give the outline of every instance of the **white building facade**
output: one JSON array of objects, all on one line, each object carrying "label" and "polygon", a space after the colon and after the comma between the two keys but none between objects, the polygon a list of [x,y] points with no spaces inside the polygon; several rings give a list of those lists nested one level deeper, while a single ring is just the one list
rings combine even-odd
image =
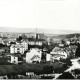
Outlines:
[{"label": "white building facade", "polygon": [[24,47],[24,50],[28,50],[28,42],[24,41],[20,44]]},{"label": "white building facade", "polygon": [[18,64],[18,57],[16,56],[11,55],[11,63]]},{"label": "white building facade", "polygon": [[22,63],[22,61],[23,59],[17,55],[11,55],[11,61],[10,62],[14,64]]},{"label": "white building facade", "polygon": [[54,63],[54,60],[66,59],[68,57],[68,53],[58,47],[56,47],[52,50],[53,51],[49,53],[51,54],[47,54],[46,57],[46,61],[53,61]]},{"label": "white building facade", "polygon": [[10,52],[11,54],[15,53],[19,53],[24,54],[25,51],[28,50],[28,43],[24,41],[23,42],[14,44],[12,44],[10,48]]},{"label": "white building facade", "polygon": [[42,53],[42,51],[38,49],[31,49],[29,53],[28,51],[26,54],[26,63],[39,62],[41,61]]},{"label": "white building facade", "polygon": [[11,45],[10,50],[10,52],[11,54],[18,53],[24,54],[25,48],[21,45]]},{"label": "white building facade", "polygon": [[35,45],[42,46],[43,42],[44,41],[29,41],[28,44],[31,45]]},{"label": "white building facade", "polygon": [[51,56],[52,55],[48,54],[46,56],[46,61],[50,61],[51,60]]}]

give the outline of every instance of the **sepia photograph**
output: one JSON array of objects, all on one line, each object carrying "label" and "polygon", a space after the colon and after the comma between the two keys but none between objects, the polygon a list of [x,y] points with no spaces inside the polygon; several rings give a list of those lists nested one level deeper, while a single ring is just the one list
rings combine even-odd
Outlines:
[{"label": "sepia photograph", "polygon": [[33,80],[38,79],[36,80],[43,79],[55,80],[64,79],[80,79],[80,1],[78,0],[0,0],[0,80],[5,80],[12,79],[12,80],[16,79],[21,80],[25,80],[29,79]]}]

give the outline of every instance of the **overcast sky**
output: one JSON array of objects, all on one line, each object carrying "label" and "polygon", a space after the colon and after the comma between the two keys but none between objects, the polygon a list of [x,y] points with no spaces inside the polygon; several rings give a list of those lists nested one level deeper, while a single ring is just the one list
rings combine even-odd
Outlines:
[{"label": "overcast sky", "polygon": [[0,27],[10,27],[25,28],[34,28],[47,29],[51,29],[52,31],[52,29],[56,30],[54,29],[61,30],[80,30],[80,1],[76,0],[50,0],[51,1],[47,0],[40,0],[36,1],[38,0],[31,1],[33,0],[0,0]]}]

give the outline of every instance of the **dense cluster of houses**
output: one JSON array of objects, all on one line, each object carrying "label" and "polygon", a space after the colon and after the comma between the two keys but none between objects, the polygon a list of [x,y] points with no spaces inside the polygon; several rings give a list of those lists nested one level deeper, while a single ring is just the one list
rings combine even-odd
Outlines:
[{"label": "dense cluster of houses", "polygon": [[[0,38],[0,44],[7,45],[7,46],[9,49],[8,53],[7,50],[6,50],[3,48],[0,49],[0,57],[5,58],[4,54],[3,54],[4,52],[9,54],[6,54],[6,58],[9,58],[9,60],[6,59],[5,61],[9,62],[11,64],[21,64],[25,62],[26,63],[41,63],[42,61],[45,62],[52,62],[59,61],[63,59],[63,60],[68,58],[70,55],[71,52],[72,54],[75,53],[76,49],[77,48],[73,45],[70,45],[76,42],[78,43],[79,41],[78,42],[76,37],[72,38],[70,39],[72,40],[66,39],[62,44],[61,39],[56,39],[55,37],[53,44],[54,42],[59,44],[57,45],[59,46],[55,46],[52,50],[52,51],[49,52],[47,47],[43,47],[43,44],[47,42],[47,46],[48,44],[50,47],[51,42],[50,41],[50,37],[47,37],[43,34],[26,34],[24,37],[26,38],[21,39],[20,41],[16,39],[20,36],[22,35],[14,35],[17,37],[12,36],[11,38],[8,34],[9,37],[7,38],[3,36],[3,38]],[[25,74],[27,75],[36,75],[32,72],[28,73]],[[3,56],[1,55],[2,53],[3,55]],[[25,37],[26,35],[27,37]],[[65,46],[66,44],[66,48]]]},{"label": "dense cluster of houses", "polygon": [[52,61],[56,60],[65,59],[68,57],[68,53],[67,52],[63,50],[63,47],[62,49],[58,47],[56,47],[49,53],[51,54],[47,54],[46,59],[48,61]]},{"label": "dense cluster of houses", "polygon": [[[10,46],[11,59],[11,63],[15,63],[16,64],[21,63],[21,62],[19,58],[20,58],[19,54],[22,55],[21,58],[24,58],[22,59],[21,60],[23,60],[24,59],[26,62],[27,63],[39,62],[39,64],[42,60],[42,58],[43,54],[42,56],[44,50],[37,48],[30,48],[28,51],[28,42],[22,41],[21,43],[13,44]],[[54,63],[54,60],[66,59],[68,57],[68,53],[66,51],[65,52],[63,48],[55,47],[50,53],[46,53],[45,57],[46,55],[46,61],[53,61]],[[24,54],[26,56],[23,56]]]},{"label": "dense cluster of houses", "polygon": [[[8,61],[15,64],[22,63],[24,59],[26,62],[26,63],[39,62],[41,61],[42,54],[42,50],[41,50],[37,48],[30,48],[29,50],[29,45],[34,46],[35,45],[42,46],[43,42],[44,41],[39,38],[41,37],[37,35],[37,37],[38,39],[31,40],[33,39],[27,40],[29,39],[19,41],[15,41],[15,45],[14,43],[10,44],[9,43],[10,49],[10,55],[11,59],[12,60]],[[35,39],[35,36],[34,37]]]},{"label": "dense cluster of houses", "polygon": [[[69,55],[69,51],[66,49],[65,51],[64,46],[66,44],[60,43],[59,42],[59,46],[55,46],[51,52],[47,52],[47,49],[46,48],[42,49],[41,49],[37,47],[31,47],[30,49],[29,45],[34,46],[35,45],[39,46],[43,46],[43,44],[46,40],[49,46],[50,45],[49,41],[51,40],[48,38],[43,34],[30,34],[32,35],[28,34],[27,33],[28,38],[26,39],[27,38],[20,40],[22,41],[17,41],[15,37],[14,39],[13,37],[9,39],[5,39],[5,42],[4,39],[0,38],[0,43],[5,44],[8,46],[9,46],[10,51],[10,55],[6,55],[9,56],[10,56],[11,60],[8,62],[16,64],[24,62],[23,61],[24,59],[26,63],[40,62],[39,63],[42,61],[42,58],[45,51],[45,57],[46,57],[45,61],[50,61],[54,62],[55,60],[66,59],[67,59]],[[66,43],[69,47],[70,44],[70,41],[68,40],[67,39]],[[18,37],[20,36],[15,36]]]}]

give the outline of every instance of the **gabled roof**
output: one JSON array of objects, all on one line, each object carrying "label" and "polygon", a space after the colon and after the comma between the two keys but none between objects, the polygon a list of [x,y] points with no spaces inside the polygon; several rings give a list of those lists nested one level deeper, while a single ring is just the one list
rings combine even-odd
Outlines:
[{"label": "gabled roof", "polygon": [[39,58],[41,58],[37,55],[35,55],[30,59],[32,60],[36,58],[36,57]]},{"label": "gabled roof", "polygon": [[64,50],[64,48],[55,47],[50,54],[59,54],[64,55],[68,53],[68,52]]},{"label": "gabled roof", "polygon": [[55,47],[52,51],[52,52],[56,52],[61,50],[61,48],[57,47]]},{"label": "gabled roof", "polygon": [[40,53],[40,50],[36,48],[33,48],[29,51],[32,53],[37,53],[35,54]]},{"label": "gabled roof", "polygon": [[21,43],[25,42],[26,44],[28,42],[27,38],[26,40],[22,40]]}]

